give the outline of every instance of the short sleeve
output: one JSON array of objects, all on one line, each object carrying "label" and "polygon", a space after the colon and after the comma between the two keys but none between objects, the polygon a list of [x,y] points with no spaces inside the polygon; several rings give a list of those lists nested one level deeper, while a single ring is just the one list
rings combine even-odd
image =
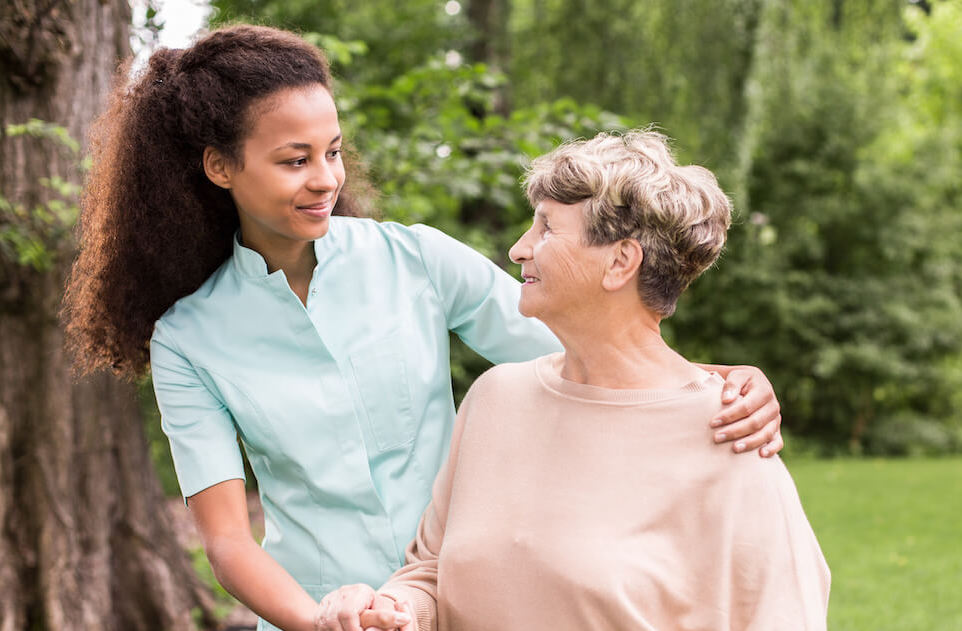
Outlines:
[{"label": "short sleeve", "polygon": [[203,381],[195,368],[164,333],[162,323],[157,322],[150,344],[150,360],[153,385],[161,416],[162,428],[169,440],[176,472],[183,497],[187,498],[211,486],[230,479],[245,479],[243,462],[232,417],[227,409]]},{"label": "short sleeve", "polygon": [[524,361],[562,350],[560,343],[547,327],[537,319],[523,316],[518,310],[521,284],[480,253],[437,230],[423,225],[410,226],[417,236],[421,257],[427,273],[444,309],[449,329],[455,332],[467,345],[493,363]]}]

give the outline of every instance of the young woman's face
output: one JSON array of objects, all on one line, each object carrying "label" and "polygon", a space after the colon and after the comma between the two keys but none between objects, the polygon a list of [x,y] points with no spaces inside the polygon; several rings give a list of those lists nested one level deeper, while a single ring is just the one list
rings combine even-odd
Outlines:
[{"label": "young woman's face", "polygon": [[308,243],[325,235],[329,226],[329,218],[345,179],[341,150],[342,139],[335,104],[327,89],[319,84],[280,92],[253,106],[256,117],[249,135],[244,141],[241,165],[227,167],[229,188],[239,212],[241,234],[245,245],[266,255]]}]

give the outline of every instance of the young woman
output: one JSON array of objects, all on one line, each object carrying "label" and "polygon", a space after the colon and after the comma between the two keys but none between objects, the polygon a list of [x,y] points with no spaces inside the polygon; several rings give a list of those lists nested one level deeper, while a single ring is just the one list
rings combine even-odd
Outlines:
[{"label": "young woman", "polygon": [[[526,360],[561,349],[558,340],[539,322],[517,313],[520,285],[478,253],[435,230],[343,216],[363,214],[356,173],[348,177],[328,66],[321,53],[292,34],[264,27],[238,26],[213,32],[186,50],[158,50],[133,85],[118,87],[94,134],[93,165],[83,205],[80,252],[65,296],[68,331],[83,370],[107,367],[127,375],[142,375],[149,363],[165,432],[169,438],[179,481],[219,582],[263,618],[259,628],[311,629],[320,597],[344,583],[379,584],[404,563],[403,552],[430,497],[431,483],[447,452],[454,419],[449,367],[449,330],[494,363]],[[778,405],[767,381],[757,369],[714,368],[728,377],[729,404],[716,420],[716,442],[736,441],[734,449],[771,455],[780,449]],[[252,540],[247,519],[239,436],[257,478],[267,526],[262,548]]]}]

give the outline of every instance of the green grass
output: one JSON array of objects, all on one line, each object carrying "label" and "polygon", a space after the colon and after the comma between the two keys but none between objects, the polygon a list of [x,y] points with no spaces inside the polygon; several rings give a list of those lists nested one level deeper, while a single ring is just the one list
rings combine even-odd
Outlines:
[{"label": "green grass", "polygon": [[962,458],[942,459],[898,459],[826,460],[791,459],[787,464],[797,484],[804,507],[833,573],[829,612],[830,631],[962,631]]}]

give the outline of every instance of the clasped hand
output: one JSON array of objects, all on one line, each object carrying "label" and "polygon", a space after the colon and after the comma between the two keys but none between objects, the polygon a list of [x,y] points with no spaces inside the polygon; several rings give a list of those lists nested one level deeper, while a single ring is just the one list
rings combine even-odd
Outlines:
[{"label": "clasped hand", "polygon": [[368,585],[362,584],[344,586],[326,595],[318,605],[314,619],[314,631],[417,631],[412,607],[406,602],[400,602],[378,593]]}]

